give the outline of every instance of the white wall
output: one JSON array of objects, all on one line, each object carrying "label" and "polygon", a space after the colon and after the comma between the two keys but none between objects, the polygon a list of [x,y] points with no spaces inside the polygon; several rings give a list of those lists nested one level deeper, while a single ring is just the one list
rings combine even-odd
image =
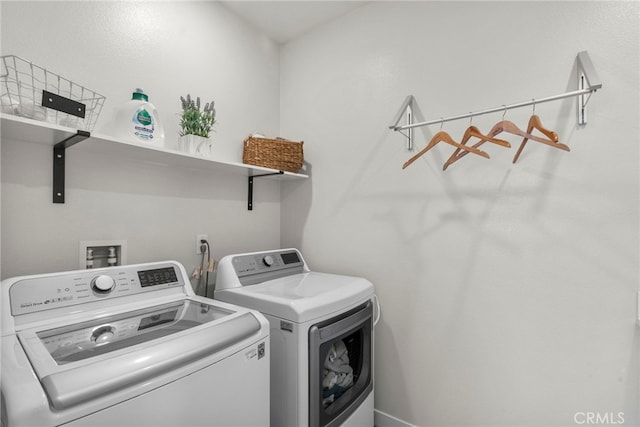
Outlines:
[{"label": "white wall", "polygon": [[[639,6],[638,2],[393,2],[371,3],[283,47],[281,57],[281,133],[305,140],[305,156],[312,166],[312,180],[284,185],[282,192],[282,244],[301,247],[313,269],[364,275],[374,282],[384,311],[376,333],[376,409],[419,426],[571,426],[587,420],[580,412],[593,412],[620,424],[618,413],[623,413],[624,425],[640,425],[640,329],[634,325],[638,279]],[[588,106],[589,124],[577,127],[575,98],[536,106],[536,114],[572,148],[570,154],[530,141],[517,164],[510,163],[520,139],[504,135],[515,147],[510,150],[484,145],[492,159],[467,157],[443,172],[441,167],[453,148],[439,145],[404,171],[400,167],[413,154],[406,151],[404,137],[387,128],[405,97],[413,93],[426,120],[552,95],[576,89],[576,53],[587,49],[603,82],[603,89],[592,96]],[[508,111],[506,118],[525,128],[532,108]],[[454,138],[460,138],[469,123],[468,119],[443,125]],[[486,132],[503,114],[476,117],[472,123]],[[438,124],[416,132],[420,149],[439,128]]]},{"label": "white wall", "polygon": [[[96,133],[113,134],[107,124],[118,107],[130,99],[132,90],[142,86],[162,115],[168,147],[177,147],[178,114],[181,109],[179,96],[189,94],[216,101],[218,120],[214,135],[216,157],[240,162],[242,141],[253,130],[276,136],[279,126],[279,50],[277,45],[249,27],[219,4],[211,2],[3,2],[1,6],[1,53],[21,56],[106,96],[107,101],[95,129]],[[190,270],[201,261],[194,251],[196,234],[208,234],[216,257],[233,252],[279,247],[279,183],[262,179],[256,186],[254,211],[246,209],[247,183],[244,176],[146,164],[120,156],[97,156],[86,151],[86,144],[81,143],[67,150],[67,192],[64,206],[51,203],[51,147],[2,138],[2,277],[78,268],[78,241],[122,239],[128,240],[128,263],[171,258],[179,260]]]}]

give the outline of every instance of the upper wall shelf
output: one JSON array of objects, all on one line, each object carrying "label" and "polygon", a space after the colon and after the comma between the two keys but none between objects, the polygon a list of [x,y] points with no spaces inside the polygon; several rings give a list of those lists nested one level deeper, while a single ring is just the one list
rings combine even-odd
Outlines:
[{"label": "upper wall shelf", "polygon": [[[9,139],[48,145],[54,147],[54,180],[53,203],[64,203],[64,150],[82,140],[83,147],[94,152],[120,156],[146,162],[188,168],[221,170],[225,173],[248,176],[249,180],[248,209],[252,210],[252,189],[254,177],[266,176],[281,180],[298,179],[305,179],[309,176],[305,174],[287,172],[235,162],[222,161],[196,156],[173,150],[133,143],[116,139],[112,137],[98,134],[84,135],[71,128],[7,114],[0,113],[2,139]],[[62,176],[57,176],[56,171],[60,174],[60,165],[56,162],[62,162]]]}]

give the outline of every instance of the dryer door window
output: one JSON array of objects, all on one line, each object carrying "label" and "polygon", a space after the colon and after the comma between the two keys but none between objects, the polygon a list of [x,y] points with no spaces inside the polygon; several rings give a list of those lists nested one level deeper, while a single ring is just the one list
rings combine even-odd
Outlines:
[{"label": "dryer door window", "polygon": [[339,426],[353,413],[372,391],[372,303],[368,302],[342,315],[311,327],[309,333],[309,388],[309,426],[314,427]]}]

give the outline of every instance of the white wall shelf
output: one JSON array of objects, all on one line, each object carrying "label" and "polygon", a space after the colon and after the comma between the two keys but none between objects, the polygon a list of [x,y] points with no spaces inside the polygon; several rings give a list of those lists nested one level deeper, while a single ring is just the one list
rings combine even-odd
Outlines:
[{"label": "white wall shelf", "polygon": [[0,113],[2,139],[16,140],[52,146],[54,150],[54,172],[53,203],[64,203],[64,153],[66,149],[83,140],[83,149],[98,153],[104,153],[156,164],[195,169],[214,169],[236,175],[240,174],[248,177],[248,209],[252,210],[253,177],[266,177],[279,180],[302,179],[309,178],[306,174],[288,172],[236,162],[223,161],[197,156],[174,150],[150,146],[116,139],[110,136],[89,133],[58,125],[7,114]]}]

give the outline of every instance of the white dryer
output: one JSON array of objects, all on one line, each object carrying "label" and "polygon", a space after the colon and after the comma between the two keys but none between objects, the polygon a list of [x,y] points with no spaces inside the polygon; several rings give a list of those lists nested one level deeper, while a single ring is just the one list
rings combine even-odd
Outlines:
[{"label": "white dryer", "polygon": [[2,426],[93,426],[266,426],[269,421],[269,358],[268,321],[258,312],[196,296],[193,292],[184,268],[176,262],[156,263],[18,277],[2,281],[2,355],[1,366]]},{"label": "white dryer", "polygon": [[310,271],[300,252],[296,248],[226,256],[220,261],[216,281],[215,299],[258,310],[270,321],[271,359],[271,426],[284,427],[364,426],[372,427],[374,418],[373,395],[373,315],[374,289],[372,284],[364,278],[314,272]]}]

